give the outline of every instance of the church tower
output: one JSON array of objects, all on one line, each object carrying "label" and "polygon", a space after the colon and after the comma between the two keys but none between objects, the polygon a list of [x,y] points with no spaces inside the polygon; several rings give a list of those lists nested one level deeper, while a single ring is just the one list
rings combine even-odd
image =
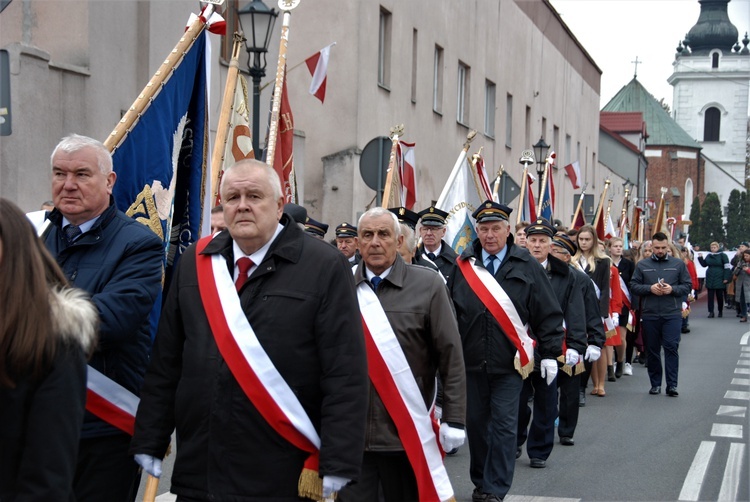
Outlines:
[{"label": "church tower", "polygon": [[725,170],[741,184],[745,183],[745,162],[748,137],[748,102],[750,91],[750,40],[746,31],[740,45],[737,28],[730,21],[727,10],[729,0],[699,0],[701,7],[700,15],[696,23],[678,45],[673,65],[674,70],[668,81],[673,87],[673,115],[676,122],[701,145],[703,155]]}]

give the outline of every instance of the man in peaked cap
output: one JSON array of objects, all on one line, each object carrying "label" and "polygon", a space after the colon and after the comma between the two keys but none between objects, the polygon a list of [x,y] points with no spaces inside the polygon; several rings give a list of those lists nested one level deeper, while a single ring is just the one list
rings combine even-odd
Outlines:
[{"label": "man in peaked cap", "polygon": [[335,230],[336,238],[336,246],[344,255],[352,266],[358,264],[361,258],[357,248],[357,227],[347,222],[343,222],[337,226]]},{"label": "man in peaked cap", "polygon": [[422,243],[418,249],[418,254],[427,256],[433,262],[437,265],[440,271],[447,280],[457,257],[456,253],[450,245],[443,240],[446,232],[445,226],[448,213],[432,206],[418,213],[421,222],[420,233]]},{"label": "man in peaked cap", "polygon": [[[573,269],[565,262],[551,255],[550,251],[552,239],[556,230],[546,219],[539,218],[526,228],[526,246],[530,253],[543,267],[551,284],[553,292],[563,312],[565,331],[562,372],[557,375],[560,379],[563,372],[568,376],[582,370],[581,356],[586,350],[586,335],[583,296],[577,284]],[[552,451],[554,442],[554,421],[557,416],[558,386],[557,380],[548,385],[537,367],[524,382],[519,403],[518,445],[517,456],[520,456],[521,448],[525,441],[531,467],[538,468],[546,467],[546,461]],[[528,403],[533,394],[533,421],[531,408]]]},{"label": "man in peaked cap", "polygon": [[324,223],[319,222],[308,217],[305,223],[305,232],[319,239],[324,240],[326,234],[329,227],[329,225]]},{"label": "man in peaked cap", "polygon": [[[594,286],[588,275],[578,269],[572,261],[572,256],[577,252],[577,246],[566,233],[557,233],[552,239],[550,254],[572,266],[576,283],[576,288],[582,292],[584,303],[584,316],[586,328],[586,338],[587,345],[584,359],[593,362],[599,358],[606,339],[599,311],[598,300]],[[580,375],[574,372],[570,375],[563,371],[558,375],[559,401],[559,416],[558,435],[562,445],[570,446],[574,445],[574,433],[577,426],[579,411],[579,407],[585,405],[585,395],[581,405],[579,389],[580,385]]]},{"label": "man in peaked cap", "polygon": [[558,368],[556,359],[562,354],[563,315],[545,271],[528,252],[513,244],[508,220],[512,209],[489,200],[479,206],[474,213],[478,238],[458,257],[447,282],[453,299],[462,340],[467,377],[467,430],[470,453],[470,476],[475,488],[471,501],[501,501],[508,493],[514,475],[519,401],[523,381],[534,368],[534,342],[527,333],[525,325],[529,325],[536,337],[537,349],[541,359],[541,375],[553,382]]}]

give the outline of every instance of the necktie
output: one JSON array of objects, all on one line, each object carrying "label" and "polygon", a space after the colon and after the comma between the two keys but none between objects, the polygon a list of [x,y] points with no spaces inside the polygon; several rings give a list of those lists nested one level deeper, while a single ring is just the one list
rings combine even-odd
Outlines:
[{"label": "necktie", "polygon": [[242,287],[247,280],[248,276],[248,272],[253,265],[253,263],[251,259],[247,257],[242,257],[237,260],[237,266],[239,270],[237,278],[235,282],[236,290],[239,292]]},{"label": "necktie", "polygon": [[81,228],[73,224],[69,224],[63,229],[66,239],[68,243],[72,243],[78,236],[82,234]]},{"label": "necktie", "polygon": [[427,252],[427,257],[432,261],[434,261],[436,257],[436,255],[434,253],[430,252],[428,254]]},{"label": "necktie", "polygon": [[494,263],[497,258],[495,255],[489,255],[488,260],[487,269],[490,273],[490,274],[494,276],[495,272],[495,267]]},{"label": "necktie", "polygon": [[377,290],[378,286],[382,280],[382,278],[378,276],[376,276],[371,279],[371,281],[374,290]]}]

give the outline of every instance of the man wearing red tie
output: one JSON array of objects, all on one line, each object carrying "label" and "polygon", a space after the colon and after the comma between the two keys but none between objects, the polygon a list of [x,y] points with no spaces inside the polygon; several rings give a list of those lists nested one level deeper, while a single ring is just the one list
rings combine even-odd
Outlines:
[{"label": "man wearing red tie", "polygon": [[178,440],[171,490],[179,497],[192,500],[262,499],[288,501],[331,495],[359,476],[364,440],[368,382],[364,341],[351,270],[343,255],[327,243],[305,237],[303,232],[283,211],[283,199],[278,174],[263,163],[252,160],[233,165],[223,176],[221,190],[227,230],[201,240],[185,252],[178,266],[163,312],[139,407],[131,450],[140,464],[151,474],[156,476],[175,427]]}]

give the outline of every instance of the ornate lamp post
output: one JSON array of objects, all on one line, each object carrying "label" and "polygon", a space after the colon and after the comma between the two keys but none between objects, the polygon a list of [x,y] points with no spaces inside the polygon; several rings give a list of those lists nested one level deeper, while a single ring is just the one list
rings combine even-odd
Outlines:
[{"label": "ornate lamp post", "polygon": [[542,180],[543,174],[544,176],[545,163],[547,152],[550,147],[544,140],[543,137],[540,137],[539,141],[533,145],[537,166],[536,170],[538,175],[539,184],[538,195],[537,203],[540,204],[541,193],[543,185]]},{"label": "ornate lamp post", "polygon": [[272,32],[278,13],[275,9],[267,7],[261,0],[253,0],[237,11],[240,27],[243,33],[248,59],[248,71],[253,83],[253,136],[252,140],[256,158],[261,158],[259,147],[259,122],[260,88],[261,79],[266,75],[265,71],[267,63],[266,56]]}]

